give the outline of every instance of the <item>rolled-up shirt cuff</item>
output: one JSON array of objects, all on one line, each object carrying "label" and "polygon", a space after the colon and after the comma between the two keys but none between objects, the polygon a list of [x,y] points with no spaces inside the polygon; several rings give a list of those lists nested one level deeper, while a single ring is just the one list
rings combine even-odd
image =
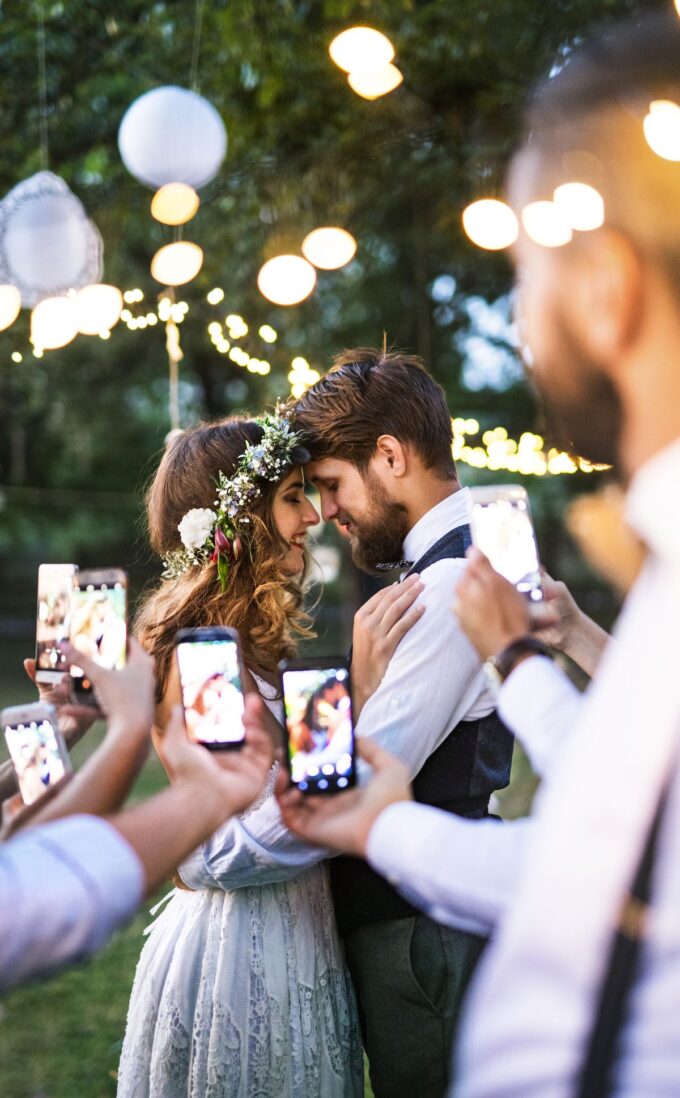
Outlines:
[{"label": "rolled-up shirt cuff", "polygon": [[549,769],[552,759],[561,746],[575,722],[583,695],[553,661],[543,656],[535,655],[520,662],[501,686],[498,697],[498,711],[501,718],[521,742],[536,772],[543,777]]}]

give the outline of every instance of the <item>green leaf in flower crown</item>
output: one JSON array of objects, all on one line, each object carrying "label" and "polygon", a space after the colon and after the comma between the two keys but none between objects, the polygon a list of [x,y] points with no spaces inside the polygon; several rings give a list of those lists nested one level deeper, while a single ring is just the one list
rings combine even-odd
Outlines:
[{"label": "green leaf in flower crown", "polygon": [[226,592],[229,577],[230,563],[228,556],[219,552],[217,559],[217,570],[222,592]]}]

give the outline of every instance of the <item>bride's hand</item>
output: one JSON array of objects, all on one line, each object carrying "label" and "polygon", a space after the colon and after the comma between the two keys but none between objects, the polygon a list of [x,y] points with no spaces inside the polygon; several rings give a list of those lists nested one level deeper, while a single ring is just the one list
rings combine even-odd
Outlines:
[{"label": "bride's hand", "polygon": [[424,587],[418,575],[412,575],[402,583],[393,585],[378,592],[361,607],[354,618],[352,649],[352,676],[354,717],[357,721],[364,704],[379,686],[389,663],[401,639],[422,616],[425,608],[415,602]]}]

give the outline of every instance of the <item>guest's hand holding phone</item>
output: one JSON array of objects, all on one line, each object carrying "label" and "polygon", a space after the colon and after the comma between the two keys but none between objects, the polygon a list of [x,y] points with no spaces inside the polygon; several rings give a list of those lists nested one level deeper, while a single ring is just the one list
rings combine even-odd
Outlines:
[{"label": "guest's hand holding phone", "polygon": [[484,661],[503,650],[508,644],[531,631],[530,616],[530,603],[510,582],[493,569],[489,561],[478,548],[472,547],[466,553],[468,564],[455,589],[452,611],[457,616],[461,626]]},{"label": "guest's hand holding phone", "polygon": [[244,736],[238,751],[206,751],[204,745],[189,738],[185,726],[182,706],[174,705],[165,730],[156,729],[154,742],[164,767],[172,783],[184,782],[195,788],[196,794],[202,801],[207,797],[215,798],[220,820],[243,811],[262,793],[274,761],[274,745],[266,727],[262,700],[256,694],[245,694],[243,716]]},{"label": "guest's hand holding phone", "polygon": [[367,784],[339,793],[333,797],[305,794],[289,784],[285,773],[280,773],[277,780],[276,795],[284,822],[289,829],[310,843],[361,857],[365,856],[369,833],[378,816],[392,804],[412,798],[408,769],[405,764],[371,740],[358,738],[356,741],[358,756],[371,766],[373,774]]}]

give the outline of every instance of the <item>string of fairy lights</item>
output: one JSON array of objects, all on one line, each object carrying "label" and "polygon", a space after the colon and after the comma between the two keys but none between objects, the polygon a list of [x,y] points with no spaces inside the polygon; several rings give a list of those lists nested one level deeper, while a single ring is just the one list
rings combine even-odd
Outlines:
[{"label": "string of fairy lights", "polygon": [[[475,469],[507,472],[522,476],[556,476],[580,472],[588,474],[605,470],[609,466],[597,465],[554,448],[547,448],[542,436],[532,432],[524,432],[514,439],[502,425],[484,430],[477,419],[457,417],[452,419],[454,460]],[[208,322],[207,331],[216,352],[251,374],[266,377],[271,371],[271,362],[248,351],[242,341],[247,337],[253,338],[254,330],[240,314],[228,313],[221,320],[215,319]],[[142,331],[156,328],[159,323],[164,324],[167,330],[176,332],[190,313],[190,304],[184,300],[175,301],[162,295],[155,308],[148,308],[143,290],[135,288],[124,291],[124,307],[120,315],[120,323],[130,331]],[[298,398],[321,377],[320,372],[312,367],[304,356],[298,355],[291,359],[287,377],[292,398]],[[268,324],[257,327],[257,335],[262,344],[271,348],[278,341],[278,331]],[[216,307],[222,305],[226,296],[223,289],[215,287],[206,294],[207,304]],[[11,358],[16,362],[24,360],[21,352],[14,351]],[[110,339],[111,331],[101,332],[99,338]],[[179,338],[177,334],[175,351],[180,359]],[[33,348],[34,357],[42,357],[43,351]]]},{"label": "string of fairy lights", "polygon": [[[195,306],[177,296],[202,268],[203,252],[195,243],[178,238],[158,250],[151,262],[151,274],[164,288],[153,305],[139,287],[122,291],[105,284],[96,284],[40,301],[31,312],[31,354],[36,358],[71,341],[77,333],[109,340],[117,321],[131,332],[164,326],[170,378],[169,407],[172,427],[179,426],[179,363],[183,357],[179,329]],[[587,173],[565,180],[547,194],[517,212],[496,197],[483,197],[469,204],[461,215],[466,236],[481,249],[495,251],[510,248],[522,230],[536,243],[548,248],[563,247],[578,233],[595,231],[605,223],[605,204],[595,175],[586,180]],[[176,181],[160,185],[150,205],[153,218],[175,228],[193,219],[201,203],[196,188],[216,173],[226,152],[226,132],[215,109],[195,93],[173,86],[157,88],[134,101],[123,119],[119,133],[120,154],[129,172],[143,184],[157,186],[158,165],[148,163],[149,149],[145,128],[152,98],[177,125],[181,97],[192,97],[193,109],[202,108],[200,150],[211,143],[211,165],[201,167],[192,183]],[[453,418],[453,458],[475,469],[507,472],[522,476],[554,476],[597,472],[605,468],[547,446],[541,435],[526,431],[514,439],[503,426],[482,429],[477,419]],[[307,234],[300,246],[301,254],[275,255],[261,267],[256,284],[265,299],[284,307],[298,304],[314,291],[318,271],[335,271],[353,260],[358,242],[345,228],[324,225]],[[351,27],[334,38],[329,47],[330,59],[345,73],[349,87],[362,98],[374,100],[392,92],[404,81],[391,40],[372,27]],[[225,311],[225,291],[217,285],[206,294],[207,304],[217,310],[207,323],[207,333],[216,354],[252,375],[265,377],[272,372],[271,357],[279,332],[268,323],[255,328],[239,313]],[[645,103],[640,122],[649,149],[663,159],[680,162],[680,104],[666,99]],[[303,355],[291,358],[287,375],[291,396],[298,398],[321,376]],[[16,286],[0,285],[0,331],[12,325],[23,303]],[[11,360],[21,364],[26,354],[15,348]],[[680,0],[674,1],[680,15]]]}]

